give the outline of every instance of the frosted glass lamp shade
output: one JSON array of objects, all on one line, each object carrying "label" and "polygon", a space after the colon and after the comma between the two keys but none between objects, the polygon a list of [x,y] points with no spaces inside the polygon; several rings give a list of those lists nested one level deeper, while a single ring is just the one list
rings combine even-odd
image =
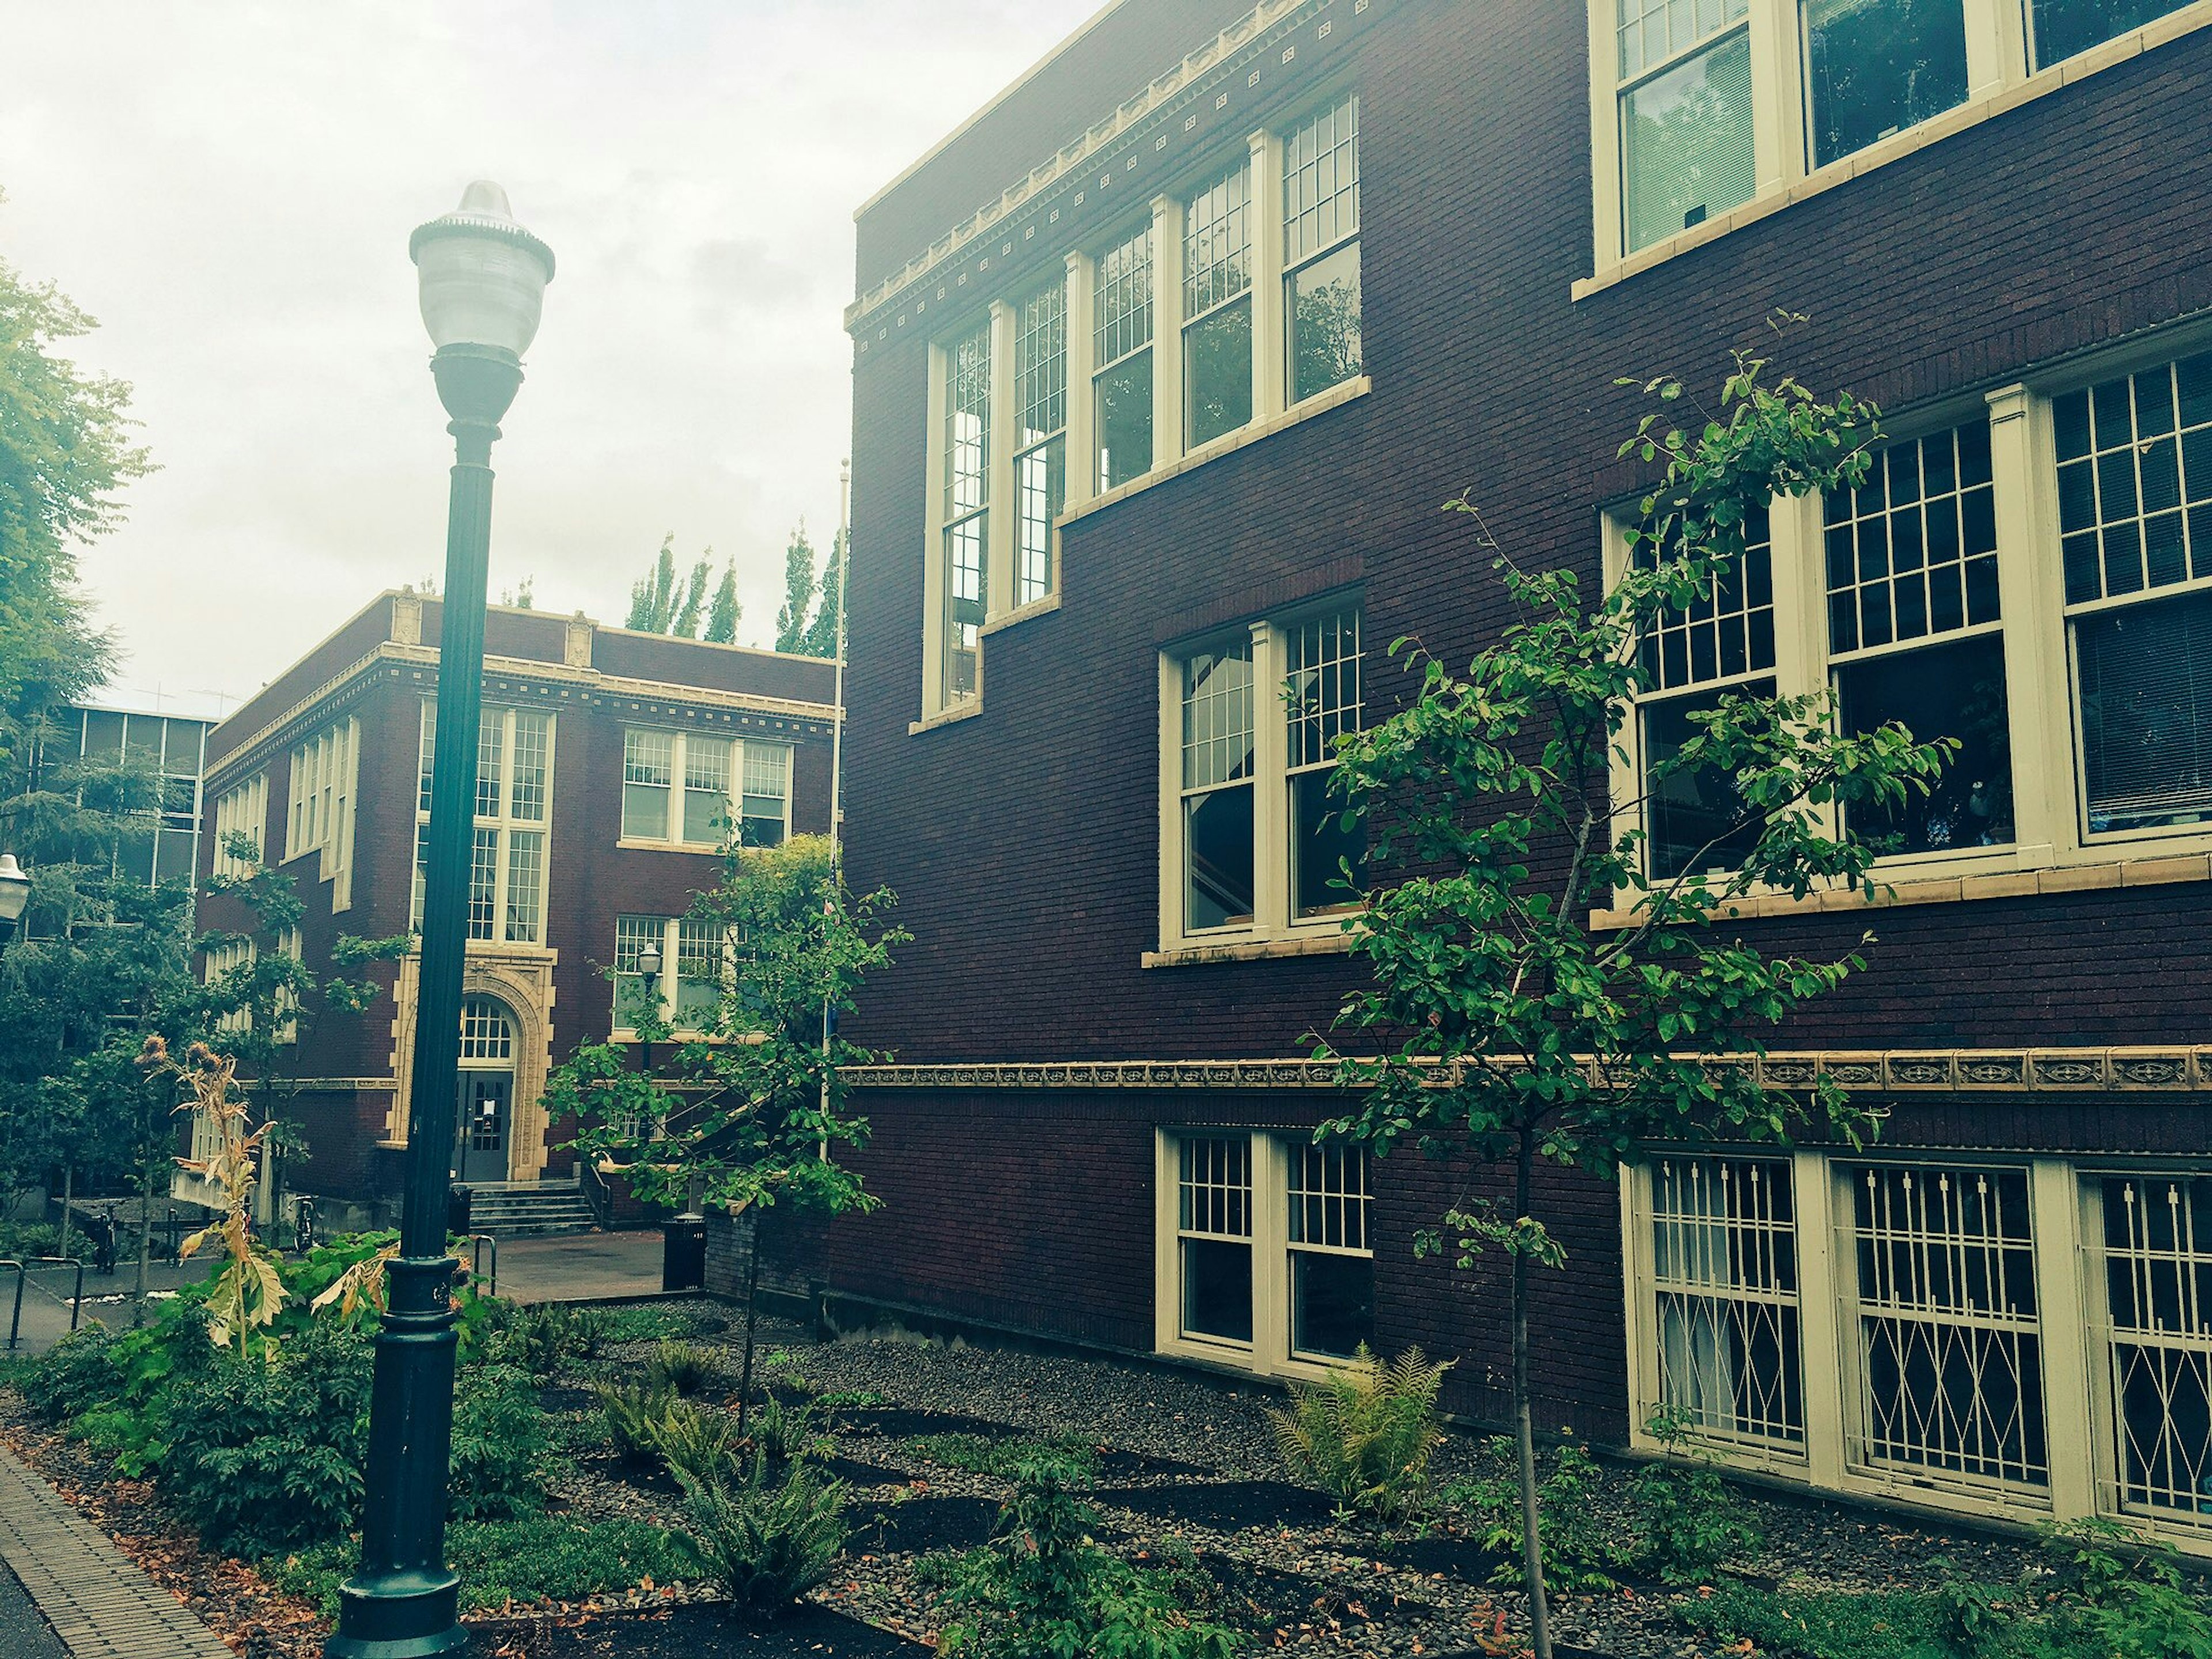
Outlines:
[{"label": "frosted glass lamp shade", "polygon": [[521,357],[539,326],[544,288],[555,274],[555,258],[546,245],[514,220],[504,189],[489,180],[478,180],[469,186],[458,210],[418,228],[410,237],[410,252],[418,269],[420,310],[435,347],[469,346],[493,348]]},{"label": "frosted glass lamp shade", "polygon": [[10,853],[0,855],[0,921],[11,924],[20,920],[27,906],[32,886],[31,879],[21,868],[15,855]]}]

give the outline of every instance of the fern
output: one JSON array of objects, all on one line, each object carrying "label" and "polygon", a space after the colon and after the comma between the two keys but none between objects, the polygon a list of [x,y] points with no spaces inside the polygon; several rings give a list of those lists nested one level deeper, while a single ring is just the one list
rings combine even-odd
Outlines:
[{"label": "fern", "polygon": [[1385,1364],[1362,1344],[1353,1359],[1321,1383],[1293,1382],[1291,1408],[1268,1412],[1279,1450],[1293,1474],[1336,1498],[1340,1511],[1364,1515],[1387,1527],[1402,1525],[1420,1513],[1428,1502],[1430,1462],[1443,1437],[1435,1405],[1451,1361],[1431,1363],[1417,1346]]},{"label": "fern", "polygon": [[705,1572],[721,1582],[738,1605],[773,1609],[791,1603],[828,1577],[849,1535],[843,1516],[849,1490],[843,1482],[823,1480],[801,1462],[791,1465],[780,1481],[770,1481],[766,1455],[756,1452],[747,1479],[740,1484],[680,1474],[690,1518],[688,1544]]}]

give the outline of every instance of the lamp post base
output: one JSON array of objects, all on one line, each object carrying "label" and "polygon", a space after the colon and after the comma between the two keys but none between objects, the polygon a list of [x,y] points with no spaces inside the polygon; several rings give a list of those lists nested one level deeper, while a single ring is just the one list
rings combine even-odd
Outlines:
[{"label": "lamp post base", "polygon": [[440,1574],[404,1572],[349,1582],[341,1588],[340,1631],[326,1640],[325,1659],[428,1659],[459,1652],[468,1645],[469,1637],[458,1622],[458,1576],[448,1571]]}]

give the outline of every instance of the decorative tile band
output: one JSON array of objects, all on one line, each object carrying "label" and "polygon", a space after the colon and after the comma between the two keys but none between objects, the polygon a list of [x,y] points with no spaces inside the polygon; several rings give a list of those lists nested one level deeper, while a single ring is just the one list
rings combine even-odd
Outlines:
[{"label": "decorative tile band", "polygon": [[[2173,1046],[2155,1048],[1926,1051],[1784,1051],[1758,1057],[1715,1057],[1706,1063],[1716,1069],[1752,1067],[1768,1087],[1806,1091],[1823,1078],[1848,1091],[1889,1093],[2059,1093],[2090,1091],[2212,1092],[2212,1047]],[[1341,1088],[1334,1061],[1298,1059],[1272,1060],[1129,1060],[1024,1064],[893,1065],[853,1068],[846,1074],[856,1088],[918,1090],[1296,1090]]]}]

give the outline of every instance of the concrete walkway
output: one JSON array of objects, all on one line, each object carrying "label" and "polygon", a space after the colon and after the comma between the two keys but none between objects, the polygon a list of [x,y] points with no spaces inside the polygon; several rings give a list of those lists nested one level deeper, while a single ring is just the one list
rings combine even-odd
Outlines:
[{"label": "concrete walkway", "polygon": [[[103,1532],[76,1510],[10,1452],[0,1448],[0,1558],[50,1628],[51,1649],[72,1659],[234,1659],[234,1654],[170,1593],[158,1585],[119,1551]],[[42,1651],[37,1646],[17,1647],[11,1642],[6,1652],[32,1659]],[[11,1631],[4,1596],[0,1598],[0,1638]]]},{"label": "concrete walkway", "polygon": [[575,1234],[510,1239],[501,1245],[498,1259],[498,1294],[518,1302],[586,1301],[659,1294],[661,1287],[663,1237],[659,1229],[640,1231]]},{"label": "concrete walkway", "polygon": [[[17,1352],[41,1353],[70,1329],[70,1299],[75,1276],[72,1269],[34,1267],[26,1274]],[[119,1329],[130,1327],[135,1295],[136,1261],[120,1266],[113,1275],[85,1274],[82,1320]],[[195,1260],[184,1264],[149,1263],[148,1284],[150,1294],[160,1295],[206,1278],[210,1264]],[[0,1271],[0,1343],[4,1343],[14,1314],[15,1273]]]}]

